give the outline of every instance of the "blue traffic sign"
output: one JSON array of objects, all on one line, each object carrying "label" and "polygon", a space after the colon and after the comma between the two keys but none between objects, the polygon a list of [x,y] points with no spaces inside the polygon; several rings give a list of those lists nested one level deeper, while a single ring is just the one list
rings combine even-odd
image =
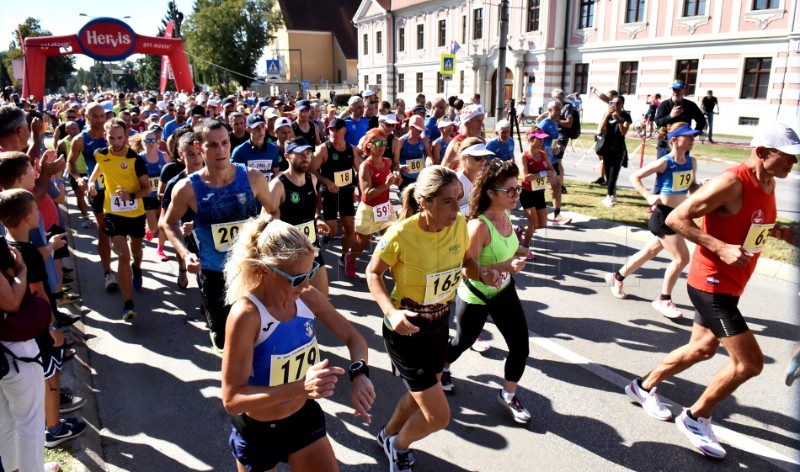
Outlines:
[{"label": "blue traffic sign", "polygon": [[267,77],[271,80],[276,80],[280,78],[281,68],[279,60],[266,60]]}]

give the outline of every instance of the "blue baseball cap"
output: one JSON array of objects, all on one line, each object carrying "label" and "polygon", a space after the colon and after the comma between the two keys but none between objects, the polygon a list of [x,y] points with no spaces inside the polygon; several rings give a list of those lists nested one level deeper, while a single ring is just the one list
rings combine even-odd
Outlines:
[{"label": "blue baseball cap", "polygon": [[694,136],[698,135],[701,132],[692,128],[687,124],[676,129],[669,133],[668,132],[667,138],[670,139],[680,136],[685,136],[689,135]]},{"label": "blue baseball cap", "polygon": [[686,84],[683,81],[679,80],[674,80],[672,84],[671,88],[675,90],[682,90],[686,88]]}]

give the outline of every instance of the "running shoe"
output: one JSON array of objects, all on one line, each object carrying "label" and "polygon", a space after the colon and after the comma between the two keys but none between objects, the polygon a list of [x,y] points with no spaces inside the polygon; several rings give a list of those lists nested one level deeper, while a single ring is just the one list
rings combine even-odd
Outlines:
[{"label": "running shoe", "polygon": [[788,365],[787,365],[785,382],[787,386],[791,386],[796,379],[800,377],[800,343],[795,348],[791,359]]},{"label": "running shoe", "polygon": [[158,246],[156,251],[158,256],[162,262],[165,262],[169,260],[169,256],[164,252],[163,246]]},{"label": "running shoe", "polygon": [[507,408],[511,413],[515,422],[522,424],[525,424],[529,422],[531,418],[529,411],[524,407],[516,394],[509,400],[503,399],[502,388],[498,393],[497,398],[500,404]]},{"label": "running shoe", "polygon": [[55,312],[55,317],[57,321],[60,328],[63,328],[72,325],[78,321],[81,320],[81,316],[78,314],[74,314],[66,310],[57,309]]},{"label": "running shoe", "polygon": [[61,307],[73,304],[78,302],[82,299],[79,295],[73,292],[66,288],[64,288],[62,292],[63,294],[57,301],[57,307]]},{"label": "running shoe", "polygon": [[[384,451],[387,457],[387,458],[391,458],[388,446],[387,438],[384,425],[376,437],[378,444]],[[409,449],[408,453],[409,465],[413,467],[415,461],[414,457],[414,453],[412,449]]]},{"label": "running shoe", "polygon": [[145,240],[149,242],[150,240],[151,242],[154,236],[154,233],[148,228],[145,233]]},{"label": "running shoe", "polygon": [[122,313],[122,320],[125,321],[129,321],[133,319],[139,315],[133,310],[135,309],[131,308],[123,308]]},{"label": "running shoe", "polygon": [[93,223],[91,219],[88,218],[90,217],[85,217],[82,222],[81,224],[81,228],[87,229],[93,227]]},{"label": "running shoe", "polygon": [[674,319],[681,318],[682,314],[671,300],[664,300],[658,299],[651,302],[652,307],[658,311],[664,316],[670,319]]},{"label": "running shoe", "polygon": [[568,192],[567,187],[562,185],[562,194],[568,194]]},{"label": "running shoe", "polygon": [[74,411],[82,407],[85,403],[85,399],[81,397],[76,396],[66,389],[61,389],[60,394],[60,399],[59,412],[63,414]]},{"label": "running shoe", "polygon": [[615,204],[615,202],[612,196],[606,196],[601,202],[603,206],[609,207],[609,208],[614,206]]},{"label": "running shoe", "polygon": [[86,423],[81,421],[76,421],[72,422],[61,418],[59,429],[56,433],[52,434],[46,430],[45,446],[48,448],[56,447],[64,442],[75,438],[83,434],[86,427]]},{"label": "running shoe", "polygon": [[223,348],[218,346],[222,343],[219,343],[218,336],[214,331],[209,331],[210,335],[210,339],[213,350],[218,353],[221,354],[223,353]]},{"label": "running shoe", "polygon": [[719,459],[726,457],[726,451],[719,443],[712,429],[711,422],[711,418],[698,417],[695,421],[687,415],[688,409],[683,409],[682,413],[678,417],[675,422],[678,429],[692,442],[693,446],[706,456]]},{"label": "running shoe", "polygon": [[118,290],[118,281],[117,274],[113,271],[109,271],[105,276],[105,287],[106,291],[111,292]]},{"label": "running shoe", "polygon": [[344,266],[345,274],[350,278],[356,278],[357,274],[356,273],[356,263],[355,258],[353,254],[348,252],[344,256]]},{"label": "running shoe", "polygon": [[486,352],[491,346],[490,342],[485,340],[479,336],[472,345],[471,348],[473,350],[480,353]]},{"label": "running shoe", "polygon": [[520,245],[523,245],[523,230],[520,226],[516,225],[514,227],[514,231]]},{"label": "running shoe", "polygon": [[179,273],[177,279],[177,285],[182,289],[186,289],[188,286],[189,281],[188,280],[187,271],[185,270],[179,270]]},{"label": "running shoe", "polygon": [[142,269],[136,267],[132,263],[132,280],[133,288],[137,291],[142,289],[143,285]]},{"label": "running shoe", "polygon": [[455,390],[454,385],[452,380],[452,376],[450,371],[443,371],[441,377],[441,384],[444,394],[450,396],[455,395]]},{"label": "running shoe", "polygon": [[411,472],[410,450],[403,452],[399,452],[395,447],[395,443],[397,435],[386,438],[386,443],[385,450],[390,462],[390,472]]},{"label": "running shoe", "polygon": [[641,379],[637,378],[631,381],[624,389],[627,395],[642,406],[646,413],[652,417],[662,421],[667,421],[672,418],[672,414],[670,410],[660,402],[660,400],[656,393],[657,387],[652,388],[650,392],[641,387],[639,383]]},{"label": "running shoe", "polygon": [[526,260],[531,261],[535,260],[535,256],[532,250],[529,249],[529,250],[526,256]]},{"label": "running shoe", "polygon": [[606,186],[607,183],[605,179],[601,177],[592,182],[593,184],[601,186]]},{"label": "running shoe", "polygon": [[623,282],[616,280],[615,274],[613,272],[605,273],[605,282],[610,285],[610,290],[613,296],[617,298],[622,299],[626,298],[626,294],[624,291]]},{"label": "running shoe", "polygon": [[565,225],[569,224],[572,220],[571,218],[560,215],[553,218],[552,223],[555,225]]}]

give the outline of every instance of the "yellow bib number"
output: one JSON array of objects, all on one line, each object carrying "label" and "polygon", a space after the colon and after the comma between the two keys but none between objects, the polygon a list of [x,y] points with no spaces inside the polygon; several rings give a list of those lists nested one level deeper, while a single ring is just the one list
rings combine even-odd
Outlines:
[{"label": "yellow bib number", "polygon": [[672,191],[682,191],[686,190],[691,186],[693,179],[693,173],[690,169],[689,171],[673,172],[672,175]]},{"label": "yellow bib number", "polygon": [[742,247],[746,251],[750,253],[757,253],[761,252],[766,244],[770,232],[774,225],[775,224],[751,224]]},{"label": "yellow bib number", "polygon": [[131,199],[125,200],[121,199],[118,195],[115,194],[110,197],[111,203],[111,210],[113,213],[133,211],[139,208],[138,203],[138,199],[130,200]]},{"label": "yellow bib number", "polygon": [[222,252],[228,251],[235,241],[238,235],[240,228],[245,222],[244,220],[225,223],[213,224],[211,228],[215,249]]},{"label": "yellow bib number", "polygon": [[298,381],[304,377],[309,367],[316,363],[320,357],[316,337],[306,344],[297,348],[291,352],[286,354],[277,354],[271,356],[270,374],[270,386],[276,386]]},{"label": "yellow bib number", "polygon": [[316,240],[316,234],[315,223],[313,220],[302,224],[296,225],[296,229],[297,228],[304,233],[311,243],[314,243]]},{"label": "yellow bib number", "polygon": [[460,281],[461,267],[433,274],[426,275],[426,283],[424,300],[423,304],[426,305],[438,303],[448,298],[457,287]]},{"label": "yellow bib number", "polygon": [[97,180],[96,178],[95,185],[97,190],[101,190],[105,189],[105,179],[104,174],[100,174],[100,175]]},{"label": "yellow bib number", "polygon": [[349,185],[353,183],[353,174],[352,169],[336,172],[334,174],[334,183],[339,187],[345,186]]},{"label": "yellow bib number", "polygon": [[390,213],[393,209],[390,201],[384,203],[373,207],[373,216],[375,222],[379,222],[388,221],[390,218]]},{"label": "yellow bib number", "polygon": [[158,177],[154,177],[149,179],[151,187],[151,191],[153,192],[157,192],[160,180]]},{"label": "yellow bib number", "polygon": [[412,159],[407,161],[406,164],[409,170],[409,173],[416,173],[421,171],[425,166],[424,159]]}]

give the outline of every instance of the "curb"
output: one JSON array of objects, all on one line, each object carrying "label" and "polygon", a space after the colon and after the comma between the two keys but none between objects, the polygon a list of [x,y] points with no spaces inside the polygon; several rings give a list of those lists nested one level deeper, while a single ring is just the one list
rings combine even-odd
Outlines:
[{"label": "curb", "polygon": [[[599,229],[611,235],[643,244],[650,238],[651,234],[647,229],[630,226],[603,219],[596,218],[582,214],[570,211],[566,212],[573,218],[572,224],[591,229]],[[800,267],[784,262],[777,261],[763,257],[758,258],[755,273],[800,286]],[[695,244],[686,240],[691,255],[694,250]]]}]

